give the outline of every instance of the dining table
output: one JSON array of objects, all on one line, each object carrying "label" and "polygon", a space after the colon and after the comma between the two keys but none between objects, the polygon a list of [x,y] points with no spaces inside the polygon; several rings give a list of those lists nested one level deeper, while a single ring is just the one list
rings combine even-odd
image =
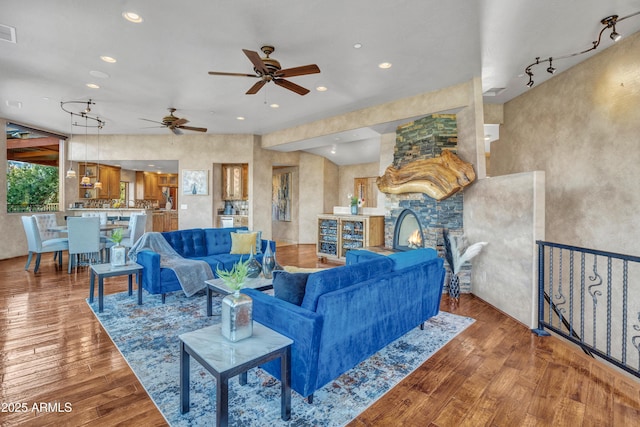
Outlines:
[{"label": "dining table", "polygon": [[[127,227],[122,225],[114,224],[101,224],[100,227],[100,231],[112,231],[119,228],[124,229],[128,228]],[[66,225],[57,225],[59,226],[54,226],[47,228],[47,231],[53,232],[66,233],[68,232],[68,226]]]}]

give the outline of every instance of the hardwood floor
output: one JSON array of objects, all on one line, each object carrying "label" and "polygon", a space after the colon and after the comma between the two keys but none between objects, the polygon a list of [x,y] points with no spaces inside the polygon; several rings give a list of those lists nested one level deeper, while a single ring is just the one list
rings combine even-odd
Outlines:
[{"label": "hardwood floor", "polygon": [[[433,356],[418,369],[350,423],[351,427],[370,426],[624,426],[637,425],[640,418],[640,382],[615,372],[554,337],[538,338],[523,326],[472,295],[463,295],[457,307],[451,306],[445,295],[440,309],[475,318],[476,322]],[[50,426],[113,425],[157,426],[166,425],[164,419],[146,393],[85,302],[88,292],[88,274],[86,268],[70,275],[55,266],[50,256],[44,255],[39,273],[24,270],[25,257],[0,261],[0,405],[0,426]],[[328,266],[319,264],[312,245],[291,245],[279,249],[277,254],[280,264],[305,267]],[[107,278],[105,287],[107,293],[126,291],[126,278]]]}]

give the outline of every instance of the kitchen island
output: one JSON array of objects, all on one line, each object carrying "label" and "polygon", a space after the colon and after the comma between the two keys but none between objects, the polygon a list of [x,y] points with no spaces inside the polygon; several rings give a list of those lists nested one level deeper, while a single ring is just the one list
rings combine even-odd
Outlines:
[{"label": "kitchen island", "polygon": [[67,211],[67,215],[72,216],[82,216],[82,212],[96,212],[94,213],[106,212],[108,218],[110,222],[117,224],[127,225],[130,217],[133,214],[147,214],[147,219],[145,229],[146,232],[153,231],[153,223],[152,218],[154,212],[167,212],[156,209],[132,208],[69,208]]}]

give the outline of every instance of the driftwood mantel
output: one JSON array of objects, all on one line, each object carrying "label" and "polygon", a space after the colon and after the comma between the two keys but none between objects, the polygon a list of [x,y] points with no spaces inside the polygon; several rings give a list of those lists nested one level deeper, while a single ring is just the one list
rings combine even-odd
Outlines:
[{"label": "driftwood mantel", "polygon": [[398,194],[416,192],[424,193],[439,201],[451,196],[474,181],[476,177],[472,164],[463,161],[449,150],[443,150],[439,157],[413,161],[400,168],[396,168],[392,165],[387,168],[383,176],[378,177],[376,181],[379,190],[385,193]]}]

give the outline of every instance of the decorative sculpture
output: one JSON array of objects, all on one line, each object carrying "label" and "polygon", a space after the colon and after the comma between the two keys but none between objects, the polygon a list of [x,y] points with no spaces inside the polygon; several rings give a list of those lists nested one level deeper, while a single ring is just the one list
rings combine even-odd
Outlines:
[{"label": "decorative sculpture", "polygon": [[432,158],[413,161],[400,168],[396,168],[392,165],[387,168],[383,176],[377,178],[376,183],[380,191],[385,193],[398,194],[413,192],[423,193],[439,201],[451,196],[473,182],[476,177],[472,164],[463,161],[449,150],[443,150],[440,156]]}]

